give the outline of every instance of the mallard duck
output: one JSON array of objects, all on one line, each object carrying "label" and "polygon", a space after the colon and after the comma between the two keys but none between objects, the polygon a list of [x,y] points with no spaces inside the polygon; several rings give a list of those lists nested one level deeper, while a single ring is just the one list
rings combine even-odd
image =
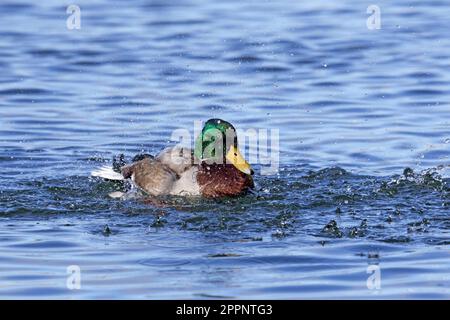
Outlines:
[{"label": "mallard duck", "polygon": [[166,148],[156,156],[148,155],[139,155],[134,158],[132,163],[127,165],[122,161],[115,162],[114,168],[104,167],[92,172],[92,176],[100,177],[111,180],[122,180],[131,179],[134,185],[149,195],[154,196],[174,195],[181,196],[201,196],[210,198],[241,195],[253,187],[252,168],[239,151],[236,130],[229,122],[219,119],[210,119],[205,124],[200,135],[196,140],[194,150],[178,146]]}]

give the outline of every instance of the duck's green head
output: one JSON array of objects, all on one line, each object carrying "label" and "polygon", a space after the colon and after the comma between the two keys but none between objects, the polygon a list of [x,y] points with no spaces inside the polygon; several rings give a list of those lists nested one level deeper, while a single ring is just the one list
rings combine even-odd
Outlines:
[{"label": "duck's green head", "polygon": [[205,124],[200,134],[195,143],[194,155],[203,162],[210,164],[214,163],[221,164],[230,163],[243,173],[249,174],[253,174],[253,170],[247,161],[243,157],[239,150],[236,131],[232,124],[226,121],[219,119],[210,119]]}]

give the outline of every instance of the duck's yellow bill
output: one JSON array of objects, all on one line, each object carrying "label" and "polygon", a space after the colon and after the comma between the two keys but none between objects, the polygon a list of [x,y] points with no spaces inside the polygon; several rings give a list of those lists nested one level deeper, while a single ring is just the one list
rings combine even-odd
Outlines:
[{"label": "duck's yellow bill", "polygon": [[254,173],[250,165],[243,157],[240,152],[238,148],[232,145],[226,155],[226,158],[228,162],[234,165],[237,169],[246,174],[251,175]]}]

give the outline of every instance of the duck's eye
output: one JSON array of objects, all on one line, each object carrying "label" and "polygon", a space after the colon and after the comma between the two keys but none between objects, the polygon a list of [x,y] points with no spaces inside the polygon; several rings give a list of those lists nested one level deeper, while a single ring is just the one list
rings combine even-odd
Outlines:
[{"label": "duck's eye", "polygon": [[233,153],[235,154],[233,155],[237,157],[237,153]]}]

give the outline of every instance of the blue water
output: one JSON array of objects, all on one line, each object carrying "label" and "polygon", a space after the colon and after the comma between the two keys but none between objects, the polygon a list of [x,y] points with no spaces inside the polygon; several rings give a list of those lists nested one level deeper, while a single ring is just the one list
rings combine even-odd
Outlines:
[{"label": "blue water", "polygon": [[[2,1],[0,5],[0,298],[114,298],[171,298],[427,298],[448,299],[450,295],[450,171],[450,74],[449,7],[447,1],[376,1],[381,10],[381,30],[369,30],[366,25],[368,1],[239,1],[185,0],[163,1],[75,1],[81,9],[81,30],[66,28],[67,4],[59,1]],[[280,133],[280,166],[278,174],[267,176],[256,175],[257,192],[240,198],[216,200],[162,199],[158,204],[146,204],[144,199],[114,200],[107,195],[121,186],[89,177],[90,171],[123,152],[128,158],[139,152],[155,153],[168,144],[174,129],[184,128],[192,132],[194,122],[214,117],[224,118],[240,129],[278,129]],[[76,265],[81,269],[81,289],[67,288],[67,266]],[[380,271],[380,287],[368,289],[367,281],[374,267]]]}]

